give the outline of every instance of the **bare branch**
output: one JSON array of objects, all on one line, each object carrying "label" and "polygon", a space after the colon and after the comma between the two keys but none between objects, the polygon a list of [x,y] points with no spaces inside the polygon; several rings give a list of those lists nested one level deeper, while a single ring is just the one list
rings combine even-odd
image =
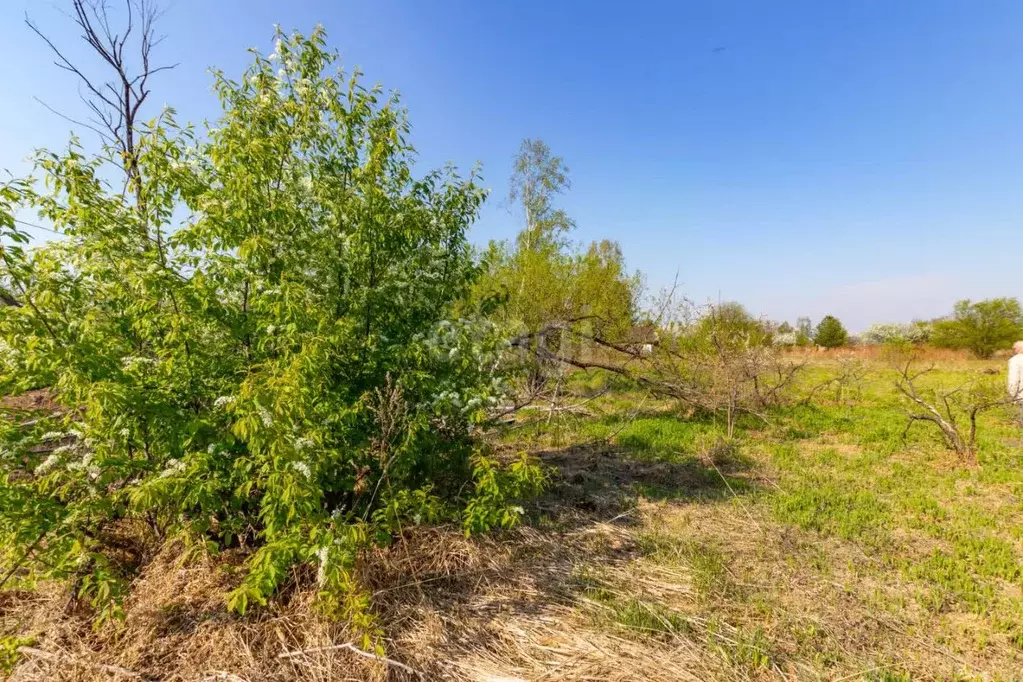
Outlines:
[{"label": "bare branch", "polygon": [[38,103],[52,113],[69,122],[86,128],[94,132],[106,143],[114,143],[113,139],[108,133],[93,125],[70,117],[56,110],[38,97],[33,97]]},{"label": "bare branch", "polygon": [[[982,412],[1011,403],[1011,397],[989,395],[977,384],[963,385],[951,390],[933,389],[931,398],[927,399],[921,396],[915,384],[916,380],[932,370],[933,366],[921,371],[914,372],[912,368],[914,359],[910,358],[897,368],[899,376],[895,383],[896,389],[913,405],[920,411],[906,410],[908,422],[902,436],[906,438],[912,425],[917,422],[931,422],[937,427],[947,448],[966,458],[975,459],[977,443],[978,417]],[[964,433],[959,424],[959,418],[964,416],[969,420],[969,429]]]},{"label": "bare branch", "polygon": [[[89,125],[68,116],[54,112],[66,119],[100,133],[104,143],[117,148],[120,153],[128,187],[133,190],[137,206],[142,214],[141,229],[147,238],[148,232],[142,178],[136,146],[138,116],[150,93],[148,82],[152,75],[175,68],[177,64],[153,67],[151,63],[151,52],[160,41],[154,40],[153,23],[162,14],[151,0],[125,0],[125,24],[121,32],[115,29],[108,3],[104,0],[71,0],[73,12],[68,15],[81,32],[81,38],[108,67],[111,77],[102,83],[92,78],[68,58],[40,28],[26,15],[25,24],[47,44],[56,57],[55,65],[74,74],[89,93],[87,97],[80,94],[87,107],[95,116],[96,126]],[[129,66],[126,54],[132,44],[138,52],[140,66],[135,71]]]}]

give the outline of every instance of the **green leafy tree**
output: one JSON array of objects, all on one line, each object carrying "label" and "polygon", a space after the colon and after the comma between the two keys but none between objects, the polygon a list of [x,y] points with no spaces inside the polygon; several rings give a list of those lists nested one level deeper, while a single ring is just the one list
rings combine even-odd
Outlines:
[{"label": "green leafy tree", "polygon": [[956,303],[951,317],[934,321],[931,330],[931,343],[938,347],[969,350],[979,357],[984,358],[990,357],[997,349],[1009,347],[1015,341],[1023,336],[1023,310],[1017,298],[1004,297],[974,302],[967,300],[962,300]]},{"label": "green leafy tree", "polygon": [[554,197],[570,189],[569,170],[561,157],[554,156],[546,143],[538,139],[524,139],[514,161],[508,198],[510,205],[521,204],[525,225],[518,237],[519,245],[526,250],[542,251],[547,247],[556,245],[575,225],[563,210],[554,206]]},{"label": "green leafy tree", "polygon": [[578,251],[568,242],[567,235],[574,227],[574,222],[555,202],[556,197],[570,187],[567,168],[562,158],[554,156],[544,141],[527,139],[522,144],[514,162],[509,201],[521,207],[524,224],[513,245],[492,242],[483,259],[487,266],[487,274],[477,286],[476,300],[500,300],[499,319],[526,332],[535,332],[553,324],[586,318],[593,333],[621,338],[631,329],[637,310],[639,277],[628,274],[619,244],[608,240],[593,242],[586,250]]},{"label": "green leafy tree", "polygon": [[826,348],[834,348],[841,347],[847,344],[848,340],[848,333],[839,320],[835,316],[827,315],[821,321],[815,330],[814,341],[817,345]]},{"label": "green leafy tree", "polygon": [[[68,580],[105,615],[114,615],[138,558],[127,557],[119,534],[125,528],[148,528],[154,540],[175,534],[212,549],[243,544],[255,548],[229,604],[239,611],[267,600],[298,564],[317,568],[324,608],[347,611],[356,626],[371,627],[352,569],[358,550],[417,520],[458,519],[468,532],[517,522],[515,499],[542,486],[541,472],[525,459],[508,468],[490,460],[471,434],[508,389],[500,330],[469,309],[455,313],[480,274],[465,234],[485,197],[475,174],[462,178],[451,169],[414,176],[407,118],[395,97],[361,86],[358,73],[342,73],[319,28],[308,37],[278,34],[272,55],[257,55],[239,80],[214,72],[223,115],[200,136],[177,124],[170,109],[137,132],[129,193],[107,184],[110,169],[123,163],[121,147],[88,158],[74,140],[64,153],[39,153],[36,178],[0,189],[0,287],[16,304],[0,306],[0,337],[10,351],[2,356],[0,393],[49,386],[59,409],[37,415],[9,412],[0,422],[0,544],[5,565],[21,565],[33,577]],[[32,206],[66,238],[29,250],[11,217],[22,206]]]}]

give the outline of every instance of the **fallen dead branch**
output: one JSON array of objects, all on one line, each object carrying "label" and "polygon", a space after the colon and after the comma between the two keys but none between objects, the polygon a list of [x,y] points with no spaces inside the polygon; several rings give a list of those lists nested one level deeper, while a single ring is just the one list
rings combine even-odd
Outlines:
[{"label": "fallen dead branch", "polygon": [[380,662],[418,676],[423,677],[422,673],[402,663],[377,654],[365,651],[359,648],[352,642],[341,644],[289,651],[279,654],[277,658],[289,658],[308,655],[314,653],[335,650],[347,650],[359,656]]},{"label": "fallen dead branch", "polygon": [[115,665],[93,663],[76,659],[28,646],[19,646],[18,652],[25,655],[52,663],[56,664],[65,663],[72,663],[76,665],[82,665],[116,675],[124,677],[147,680],[152,678],[148,678],[137,672]]}]

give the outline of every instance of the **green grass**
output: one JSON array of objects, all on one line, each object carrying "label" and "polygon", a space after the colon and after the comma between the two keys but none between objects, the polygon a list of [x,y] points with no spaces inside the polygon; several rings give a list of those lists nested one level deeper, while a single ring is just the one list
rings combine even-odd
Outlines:
[{"label": "green grass", "polygon": [[707,596],[726,593],[734,589],[727,573],[727,561],[723,552],[718,548],[708,543],[689,538],[662,533],[645,533],[639,537],[639,548],[645,555],[669,566],[684,566],[691,572],[693,585],[700,594]]},{"label": "green grass", "polygon": [[[899,651],[929,640],[929,646],[959,652],[982,651],[994,661],[969,670],[995,673],[990,679],[1020,679],[1023,664],[1023,437],[1009,410],[982,415],[977,463],[967,463],[945,449],[930,424],[919,424],[906,433],[907,419],[890,371],[875,364],[858,387],[840,397],[823,392],[810,404],[795,403],[767,414],[769,425],[752,418],[741,421],[735,442],[723,449],[724,425],[713,419],[688,417],[677,405],[650,400],[624,383],[592,401],[593,415],[537,426],[517,437],[541,448],[604,442],[620,460],[675,467],[662,481],[620,481],[636,496],[674,505],[695,518],[719,508],[738,521],[734,542],[745,549],[732,551],[729,537],[707,537],[685,523],[640,528],[635,538],[643,560],[683,572],[697,601],[688,606],[702,613],[704,644],[738,673],[751,676],[783,659],[800,659],[824,676],[862,664],[860,679],[891,680],[916,679],[927,667]],[[749,546],[760,524],[772,527],[776,543],[793,529],[803,538],[785,559],[784,571],[798,571],[807,584],[831,583],[836,599],[847,600],[868,619],[876,614],[915,621],[913,638],[890,646],[885,661],[870,668],[876,653],[867,645],[854,666],[843,641],[860,633],[839,634],[845,624],[795,621],[780,626],[783,597],[757,589],[757,582],[777,581],[779,554]],[[605,621],[628,631],[659,637],[692,635],[692,615],[620,585],[612,591],[598,585],[585,588],[587,597],[603,605]],[[979,376],[991,363],[968,362],[946,365],[926,377],[925,386],[951,386]],[[710,626],[721,613],[732,614],[729,634],[717,641]],[[825,364],[811,367],[803,380],[804,390],[832,370]],[[574,380],[592,396],[606,385],[591,376]],[[961,665],[948,665],[946,679],[973,679]],[[782,654],[770,643],[779,637],[787,643]],[[745,552],[744,568],[734,565]]]}]

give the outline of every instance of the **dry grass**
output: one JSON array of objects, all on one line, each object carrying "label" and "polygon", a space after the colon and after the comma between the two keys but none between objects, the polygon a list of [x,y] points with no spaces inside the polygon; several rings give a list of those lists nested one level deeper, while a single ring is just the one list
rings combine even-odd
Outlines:
[{"label": "dry grass", "polygon": [[[883,345],[860,345],[832,349],[816,348],[794,348],[786,352],[787,356],[795,358],[806,358],[815,364],[824,363],[841,358],[852,358],[868,361],[883,361],[892,353],[891,349]],[[937,348],[932,346],[919,346],[913,351],[921,363],[939,363],[944,366],[978,365],[990,362],[978,358],[970,351],[964,350]],[[1003,350],[995,352],[994,359],[1006,359],[1012,353]]]},{"label": "dry grass", "polygon": [[[592,500],[576,489],[572,508],[562,508],[556,523],[543,530],[527,526],[499,537],[468,540],[454,529],[426,529],[408,534],[401,543],[365,556],[360,568],[384,631],[386,654],[422,676],[333,647],[354,640],[342,625],[325,623],[313,615],[308,579],[298,575],[274,606],[243,619],[226,613],[223,595],[237,583],[240,554],[187,560],[180,546],[168,546],[142,573],[134,585],[123,627],[92,632],[87,615],[64,615],[65,594],[58,590],[12,594],[0,606],[4,630],[38,636],[33,648],[58,655],[56,660],[25,656],[11,677],[12,681],[130,679],[109,666],[137,673],[139,678],[178,682],[284,680],[340,681],[398,679],[606,681],[864,679],[893,660],[922,679],[936,679],[957,671],[990,669],[1008,654],[999,647],[964,655],[928,640],[926,615],[912,601],[895,608],[907,586],[879,577],[875,560],[851,544],[816,537],[760,516],[751,524],[748,504],[727,492],[710,499],[706,490],[690,489],[691,498],[657,502],[609,496],[608,488],[587,483]],[[593,458],[615,460],[595,453],[562,451],[547,453],[553,463],[572,456],[588,471],[601,471]],[[627,470],[633,481],[669,476],[660,462],[646,470],[632,462]],[[559,490],[580,486],[575,470],[566,465],[567,476]],[[281,654],[302,650],[308,653],[281,658]]]}]

